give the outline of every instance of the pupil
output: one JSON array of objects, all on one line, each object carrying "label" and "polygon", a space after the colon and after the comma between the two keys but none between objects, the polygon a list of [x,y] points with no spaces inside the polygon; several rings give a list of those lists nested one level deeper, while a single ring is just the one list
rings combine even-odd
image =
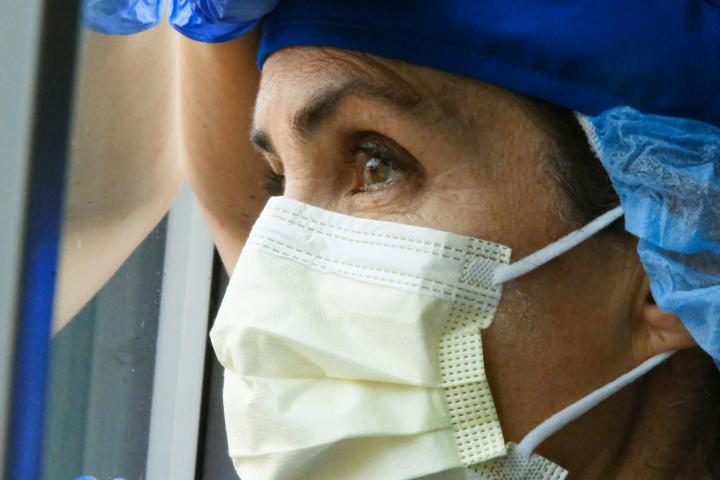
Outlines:
[{"label": "pupil", "polygon": [[374,184],[386,182],[390,174],[390,166],[385,162],[377,158],[371,158],[365,163],[364,178],[365,184],[369,186]]}]

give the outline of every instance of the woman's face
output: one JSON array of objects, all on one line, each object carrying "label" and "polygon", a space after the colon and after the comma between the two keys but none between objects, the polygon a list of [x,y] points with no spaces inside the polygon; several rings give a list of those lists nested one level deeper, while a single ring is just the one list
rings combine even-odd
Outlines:
[{"label": "woman's face", "polygon": [[[331,49],[295,48],[274,53],[264,65],[254,118],[253,140],[276,174],[284,175],[284,194],[297,200],[350,215],[429,227],[497,242],[512,247],[514,261],[554,241],[576,227],[569,219],[571,210],[554,180],[555,176],[548,160],[550,141],[542,128],[511,93],[479,82],[389,60]],[[505,286],[502,301],[492,326],[483,332],[485,364],[506,440],[517,441],[540,421],[622,373],[639,361],[635,326],[645,281],[631,242],[598,236],[528,275]],[[587,453],[608,448],[608,435],[597,431],[597,424],[609,432],[631,419],[628,398],[636,393],[632,387],[583,417],[544,445],[541,451],[568,468],[587,460]]]}]

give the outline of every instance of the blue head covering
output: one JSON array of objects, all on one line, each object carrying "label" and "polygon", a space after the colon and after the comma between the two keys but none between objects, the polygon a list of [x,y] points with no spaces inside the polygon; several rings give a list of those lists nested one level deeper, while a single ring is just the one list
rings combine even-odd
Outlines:
[{"label": "blue head covering", "polygon": [[639,238],[638,253],[651,282],[651,289],[656,303],[663,309],[677,314],[700,346],[711,355],[720,368],[720,128],[695,120],[643,114],[629,107],[618,107],[594,117],[581,117],[581,122],[595,151],[605,167],[621,200],[625,213],[625,229]]},{"label": "blue head covering", "polygon": [[592,115],[616,106],[631,106],[645,113],[691,118],[720,125],[720,1],[698,0],[561,0],[550,2],[542,0],[503,1],[447,0],[283,0],[263,21],[259,60],[260,65],[273,52],[288,46],[317,45],[363,51],[471,77]]}]

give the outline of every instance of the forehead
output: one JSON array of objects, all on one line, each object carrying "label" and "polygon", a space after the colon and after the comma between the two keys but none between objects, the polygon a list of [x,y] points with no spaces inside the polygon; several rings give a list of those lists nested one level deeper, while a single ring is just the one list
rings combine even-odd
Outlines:
[{"label": "forehead", "polygon": [[404,89],[412,89],[424,93],[432,93],[434,83],[440,83],[438,78],[441,74],[430,69],[355,51],[321,47],[293,47],[278,51],[266,60],[263,66],[261,81],[261,88],[280,83],[287,89],[310,82],[325,85],[342,82],[348,79],[358,78],[383,84],[389,84]]},{"label": "forehead", "polygon": [[486,126],[488,131],[501,123],[499,112],[506,118],[516,117],[523,113],[521,103],[507,90],[469,78],[444,72],[430,68],[359,52],[323,47],[293,47],[278,51],[268,58],[264,64],[255,112],[255,127],[269,128],[269,124],[285,119],[283,113],[289,117],[309,103],[320,92],[327,92],[353,81],[359,81],[376,92],[383,92],[406,103],[414,103],[415,114],[453,136],[465,141],[468,132],[476,132]]}]

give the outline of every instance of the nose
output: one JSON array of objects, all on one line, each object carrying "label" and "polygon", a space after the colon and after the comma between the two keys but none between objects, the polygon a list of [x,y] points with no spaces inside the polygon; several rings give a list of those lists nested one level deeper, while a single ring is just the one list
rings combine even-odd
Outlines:
[{"label": "nose", "polygon": [[284,196],[288,197],[301,202],[321,208],[329,210],[337,210],[342,193],[335,188],[328,179],[313,175],[309,172],[297,175],[286,174]]}]

